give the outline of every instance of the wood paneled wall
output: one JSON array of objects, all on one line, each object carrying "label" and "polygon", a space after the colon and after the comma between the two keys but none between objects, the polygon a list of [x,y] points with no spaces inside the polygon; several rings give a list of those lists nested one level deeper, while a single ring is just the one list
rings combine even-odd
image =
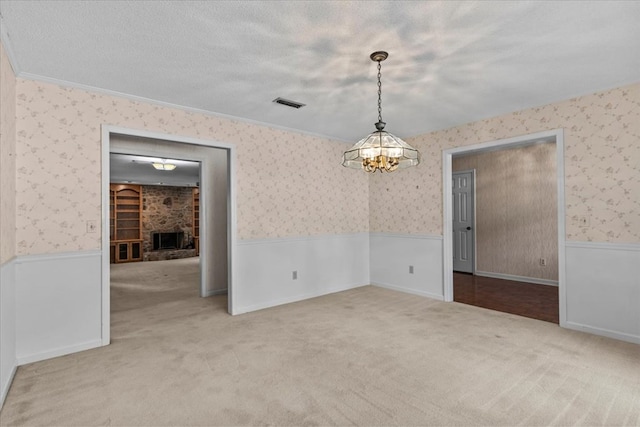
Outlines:
[{"label": "wood paneled wall", "polygon": [[[555,143],[545,143],[453,158],[453,171],[476,169],[476,243],[477,271],[521,276],[558,281],[557,217],[557,204]],[[546,267],[540,264],[541,257],[546,259]]]}]

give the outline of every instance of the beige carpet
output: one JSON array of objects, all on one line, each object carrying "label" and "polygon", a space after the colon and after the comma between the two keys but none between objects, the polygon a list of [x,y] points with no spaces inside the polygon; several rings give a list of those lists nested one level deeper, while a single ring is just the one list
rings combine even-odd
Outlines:
[{"label": "beige carpet", "polygon": [[[455,303],[447,303],[370,286],[235,317],[227,315],[225,297],[197,298],[197,266],[187,260],[162,262],[119,265],[113,269],[112,345],[106,347],[20,367],[0,417],[1,425],[463,425],[640,425],[640,346],[562,329],[552,324]],[[126,277],[144,273],[146,280],[135,283]],[[174,280],[176,273],[191,278]]]}]

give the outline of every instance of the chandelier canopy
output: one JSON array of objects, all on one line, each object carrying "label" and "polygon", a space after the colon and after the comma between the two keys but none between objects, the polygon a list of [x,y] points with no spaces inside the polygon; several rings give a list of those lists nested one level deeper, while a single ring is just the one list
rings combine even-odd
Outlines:
[{"label": "chandelier canopy", "polygon": [[420,153],[401,139],[384,130],[386,123],[382,121],[381,92],[381,62],[388,58],[388,52],[378,51],[370,55],[371,60],[378,63],[378,122],[374,124],[377,130],[361,140],[343,154],[342,166],[357,169],[363,169],[367,172],[383,171],[390,172],[399,169],[417,165],[420,163]]}]

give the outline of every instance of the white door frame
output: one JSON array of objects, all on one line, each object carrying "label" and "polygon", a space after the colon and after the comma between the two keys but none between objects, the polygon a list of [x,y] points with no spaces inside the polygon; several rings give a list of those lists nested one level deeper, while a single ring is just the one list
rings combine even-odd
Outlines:
[{"label": "white door frame", "polygon": [[[237,240],[236,187],[236,149],[234,145],[216,141],[199,139],[108,125],[102,125],[102,174],[102,200],[101,291],[102,345],[108,345],[110,341],[110,263],[109,208],[110,160],[111,145],[110,140],[112,134],[139,137],[223,149],[227,150],[228,166],[228,219],[227,223],[228,281],[227,287],[228,293],[228,311],[231,315],[236,313],[234,303],[235,288],[232,283],[236,275],[237,258],[236,254]],[[206,268],[207,243],[205,238],[201,246],[201,277]],[[187,160],[201,161],[201,175],[206,176],[207,165],[204,159],[197,159],[191,154]],[[116,150],[124,154],[155,155],[142,149],[123,152],[128,150]],[[201,201],[204,221],[201,228],[206,232],[206,194]],[[201,182],[201,188],[206,188],[207,182]],[[201,286],[206,285],[201,279]]]},{"label": "white door frame", "polygon": [[564,169],[564,135],[563,128],[526,135],[467,146],[443,150],[443,212],[444,220],[443,255],[444,301],[453,301],[453,280],[452,203],[452,185],[451,181],[452,169],[452,155],[488,152],[502,149],[528,145],[541,142],[550,142],[555,141],[556,145],[557,202],[558,256],[559,320],[560,326],[565,327],[567,322],[565,245],[566,241],[565,224]]}]

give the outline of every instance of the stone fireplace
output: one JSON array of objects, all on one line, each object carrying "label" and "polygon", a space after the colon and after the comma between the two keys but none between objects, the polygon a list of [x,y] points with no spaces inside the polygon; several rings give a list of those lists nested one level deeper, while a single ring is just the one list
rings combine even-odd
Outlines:
[{"label": "stone fireplace", "polygon": [[142,192],[143,196],[142,225],[144,252],[144,261],[151,261],[183,258],[197,256],[193,243],[193,196],[191,187],[178,187],[145,185]]}]

